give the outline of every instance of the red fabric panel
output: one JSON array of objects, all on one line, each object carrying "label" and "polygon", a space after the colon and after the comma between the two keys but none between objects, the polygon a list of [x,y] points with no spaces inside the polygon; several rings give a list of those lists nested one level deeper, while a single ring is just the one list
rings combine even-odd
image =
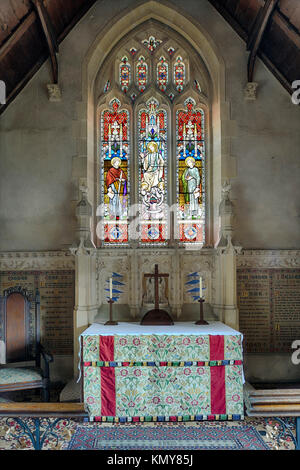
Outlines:
[{"label": "red fabric panel", "polygon": [[115,367],[102,367],[101,370],[101,416],[115,416],[116,412],[116,401],[115,378]]},{"label": "red fabric panel", "polygon": [[209,335],[210,345],[210,361],[220,360],[224,360],[224,336],[220,335]]},{"label": "red fabric panel", "polygon": [[99,360],[102,361],[114,361],[114,336],[99,336]]},{"label": "red fabric panel", "polygon": [[215,415],[216,414],[226,414],[226,397],[225,374],[225,366],[210,366],[211,382],[211,414]]},{"label": "red fabric panel", "polygon": [[[116,408],[115,376],[115,367],[102,367],[101,370],[101,416],[115,416]],[[114,361],[114,336],[99,336],[99,351],[100,349],[99,356],[100,361]]]},{"label": "red fabric panel", "polygon": [[[211,382],[211,415],[220,414],[226,414],[226,399],[225,376],[225,366],[210,366]],[[220,335],[210,335],[210,361],[224,360],[224,336]]]}]

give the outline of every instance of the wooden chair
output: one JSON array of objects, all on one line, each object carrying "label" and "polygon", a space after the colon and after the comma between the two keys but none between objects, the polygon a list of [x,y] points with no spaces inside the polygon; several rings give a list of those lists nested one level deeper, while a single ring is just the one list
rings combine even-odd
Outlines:
[{"label": "wooden chair", "polygon": [[[0,393],[14,391],[32,389],[41,389],[43,401],[49,401],[50,397],[49,389],[50,383],[49,363],[53,361],[52,355],[46,352],[40,342],[40,298],[39,291],[36,290],[35,298],[31,300],[28,292],[20,287],[15,287],[6,290],[3,297],[0,297],[0,389]],[[30,302],[34,300],[35,310],[33,316],[30,311]],[[43,367],[41,367],[41,358],[43,358]],[[25,366],[21,363],[27,362]]]}]

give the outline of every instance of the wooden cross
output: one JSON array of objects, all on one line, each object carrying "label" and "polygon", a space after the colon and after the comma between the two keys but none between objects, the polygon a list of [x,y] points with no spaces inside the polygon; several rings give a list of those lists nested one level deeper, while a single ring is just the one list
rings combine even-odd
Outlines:
[{"label": "wooden cross", "polygon": [[158,310],[159,308],[159,287],[158,282],[159,278],[165,277],[169,277],[169,274],[165,273],[159,273],[158,270],[158,266],[156,263],[155,268],[155,272],[153,275],[152,273],[144,274],[144,277],[149,278],[154,278],[155,280],[155,309]]}]

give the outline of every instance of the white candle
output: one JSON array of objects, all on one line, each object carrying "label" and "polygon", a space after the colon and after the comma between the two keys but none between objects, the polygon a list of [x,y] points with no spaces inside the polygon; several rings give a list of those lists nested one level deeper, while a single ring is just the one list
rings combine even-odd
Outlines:
[{"label": "white candle", "polygon": [[202,277],[200,277],[200,281],[199,292],[200,298],[202,298]]},{"label": "white candle", "polygon": [[110,299],[112,299],[112,278],[110,278]]}]

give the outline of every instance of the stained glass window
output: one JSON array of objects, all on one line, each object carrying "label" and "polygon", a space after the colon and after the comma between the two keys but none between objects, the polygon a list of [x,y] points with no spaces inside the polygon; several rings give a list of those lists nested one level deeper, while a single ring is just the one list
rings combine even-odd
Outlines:
[{"label": "stained glass window", "polygon": [[181,56],[178,56],[174,64],[174,84],[177,91],[180,92],[182,91],[185,84],[185,65]]},{"label": "stained glass window", "polygon": [[177,220],[177,235],[180,241],[186,243],[204,243],[205,239],[204,225],[205,221],[205,154],[204,131],[204,113],[202,109],[196,109],[196,104],[193,98],[189,98],[184,102],[185,110],[178,110],[176,114],[176,133],[177,141],[176,145],[177,165],[177,201],[178,205]]},{"label": "stained glass window", "polygon": [[161,40],[154,37],[155,36],[151,36],[147,39],[145,39],[141,42],[143,43],[145,47],[147,47],[151,54],[152,53],[156,50],[155,49],[163,42]]},{"label": "stained glass window", "polygon": [[129,135],[129,112],[121,108],[121,104],[119,100],[115,98],[110,103],[110,108],[103,111],[101,115],[101,180],[104,222],[103,238],[105,244],[120,244],[128,241],[128,220],[129,186],[130,182],[129,173],[129,160],[130,156]]},{"label": "stained glass window", "polygon": [[144,91],[147,85],[148,79],[148,66],[145,60],[145,56],[140,56],[138,61],[136,65],[136,79],[138,88],[140,92]]},{"label": "stained glass window", "polygon": [[[100,198],[103,218],[101,239],[105,245],[111,246],[126,245],[138,235],[141,245],[167,245],[171,234],[169,204],[176,214],[172,230],[172,238],[184,244],[196,244],[203,245],[205,241],[205,143],[204,112],[194,99],[201,91],[201,83],[193,76],[187,77],[189,70],[194,70],[186,56],[187,52],[177,43],[165,42],[151,34],[148,39],[136,38],[134,43],[127,44],[123,53],[118,56],[116,81],[112,76],[103,78],[106,82],[103,89],[106,99],[115,87],[124,93],[122,105],[118,98],[113,98],[101,113],[101,175]],[[172,156],[171,143],[168,139],[168,134],[176,136],[176,153]],[[130,199],[130,166],[135,190]],[[179,95],[189,96],[185,89],[190,89],[193,97],[179,101]],[[139,216],[135,213],[133,219],[132,226],[128,225],[136,208],[135,204],[139,204]],[[136,133],[132,135],[129,129],[136,129]],[[135,153],[131,154],[130,141]],[[147,92],[150,87],[156,91]],[[143,95],[148,97],[141,101]]]},{"label": "stained glass window", "polygon": [[137,49],[134,47],[133,46],[130,50],[130,53],[132,54],[133,58],[137,52]]},{"label": "stained glass window", "polygon": [[121,61],[119,71],[120,69],[120,83],[122,91],[126,93],[127,92],[130,85],[131,79],[131,69],[130,65],[126,56],[124,56]]},{"label": "stained glass window", "polygon": [[168,81],[168,63],[165,58],[165,57],[161,56],[157,64],[157,84],[160,90],[165,91],[167,87]]},{"label": "stained glass window", "polygon": [[170,46],[168,49],[168,52],[171,57],[173,55],[175,51],[174,47]]},{"label": "stained glass window", "polygon": [[167,186],[167,112],[159,107],[159,103],[154,97],[147,101],[146,108],[139,111],[139,181],[140,203],[141,208],[140,213],[141,243],[165,243],[167,236],[167,219],[166,208]]}]

